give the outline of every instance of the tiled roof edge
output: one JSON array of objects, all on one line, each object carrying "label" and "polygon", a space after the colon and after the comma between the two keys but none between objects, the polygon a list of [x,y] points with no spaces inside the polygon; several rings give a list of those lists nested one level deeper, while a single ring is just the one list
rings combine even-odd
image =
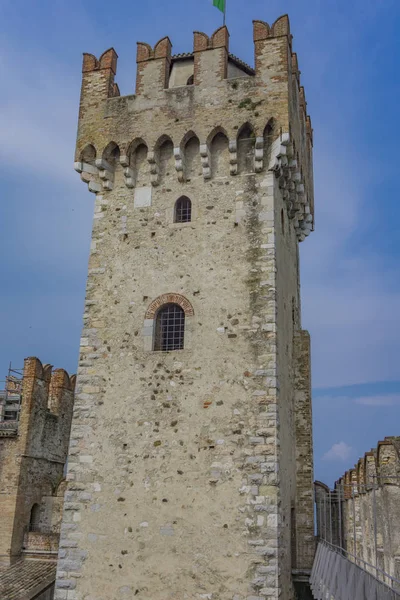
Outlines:
[{"label": "tiled roof edge", "polygon": [[[236,56],[230,53],[229,54],[229,59],[237,65],[245,70],[248,74],[253,75],[255,74],[255,70],[249,65]],[[181,59],[192,58],[194,57],[194,53],[181,53],[172,56],[172,60],[177,60]]]}]

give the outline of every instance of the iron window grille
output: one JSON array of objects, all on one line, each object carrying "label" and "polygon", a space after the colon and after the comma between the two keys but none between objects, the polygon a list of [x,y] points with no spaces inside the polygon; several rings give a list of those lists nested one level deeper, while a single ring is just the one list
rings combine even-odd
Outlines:
[{"label": "iron window grille", "polygon": [[170,303],[163,306],[158,312],[155,325],[154,348],[155,351],[169,351],[183,349],[184,345],[185,314],[183,309],[177,304]]},{"label": "iron window grille", "polygon": [[183,223],[192,221],[191,220],[192,206],[190,198],[183,196],[177,200],[175,206],[175,215],[174,221],[177,223]]}]

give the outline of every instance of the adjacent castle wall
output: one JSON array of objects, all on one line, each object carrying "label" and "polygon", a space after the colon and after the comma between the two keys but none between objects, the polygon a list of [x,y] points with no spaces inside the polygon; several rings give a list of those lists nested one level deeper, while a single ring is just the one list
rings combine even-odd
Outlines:
[{"label": "adjacent castle wall", "polygon": [[[305,447],[311,449],[311,430],[307,334],[301,331],[297,246],[312,229],[311,140],[300,140],[302,127],[291,119],[306,119],[300,111],[290,114],[291,42],[288,20],[284,16],[271,27],[262,21],[254,24],[256,75],[228,80],[229,33],[223,26],[210,37],[198,31],[194,35],[194,85],[168,88],[171,59],[171,41],[165,37],[153,47],[138,43],[136,96],[119,97],[115,84],[116,54],[111,48],[99,59],[85,54],[75,167],[96,198],[77,389],[69,457],[68,483],[61,536],[56,599],[64,600],[72,590],[75,600],[134,597],[156,600],[210,598],[225,600],[293,599],[292,568],[312,566],[312,490],[304,494],[307,477],[299,467]],[[167,353],[151,351],[156,310],[166,302],[176,302],[185,312],[185,349]],[[193,216],[191,223],[173,223],[173,204],[183,194],[192,200]],[[296,424],[296,405],[307,424],[302,442]],[[299,551],[291,553],[292,539],[299,534]],[[312,467],[309,457],[304,457],[304,473]],[[308,538],[311,545],[307,555],[302,549]],[[299,350],[296,336],[306,340]]]},{"label": "adjacent castle wall", "polygon": [[70,429],[72,417],[74,380],[62,369],[52,370],[51,365],[44,365],[36,358],[26,358],[24,365],[22,388],[22,401],[17,433],[14,437],[1,437],[2,430],[0,422],[0,561],[6,564],[13,561],[20,555],[23,544],[24,534],[29,524],[32,505],[36,503],[41,504],[43,496],[51,497],[57,493],[57,489],[63,476],[63,470],[67,454]]},{"label": "adjacent castle wall", "polygon": [[348,471],[336,483],[333,492],[318,482],[316,483],[317,510],[319,525],[319,535],[330,540],[331,521],[333,528],[333,543],[337,545],[342,541],[342,546],[352,555],[356,555],[370,565],[376,566],[400,581],[400,439],[393,437],[389,437],[379,443],[377,448],[368,452],[360,459],[355,468]]}]

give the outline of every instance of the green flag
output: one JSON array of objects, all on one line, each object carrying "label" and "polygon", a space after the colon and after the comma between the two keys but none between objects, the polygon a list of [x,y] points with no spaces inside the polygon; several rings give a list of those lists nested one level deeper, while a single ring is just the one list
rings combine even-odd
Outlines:
[{"label": "green flag", "polygon": [[213,5],[218,8],[221,12],[225,13],[225,0],[213,0]]}]

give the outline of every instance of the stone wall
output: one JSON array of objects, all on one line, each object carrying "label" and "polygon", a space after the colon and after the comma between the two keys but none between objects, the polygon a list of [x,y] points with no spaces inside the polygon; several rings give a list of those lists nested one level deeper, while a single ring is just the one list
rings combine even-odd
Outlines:
[{"label": "stone wall", "polygon": [[54,596],[54,584],[52,584],[52,585],[38,595],[33,598],[32,600],[53,600]]},{"label": "stone wall", "polygon": [[[298,566],[311,568],[313,548],[311,433],[308,338],[300,323],[298,243],[312,230],[312,141],[304,106],[291,98],[293,85],[300,95],[298,72],[292,70],[291,38],[287,16],[270,26],[257,20],[254,25],[256,74],[230,80],[228,75],[229,35],[225,26],[209,37],[197,31],[194,35],[194,85],[168,89],[172,45],[167,37],[154,46],[138,43],[136,96],[121,97],[114,81],[117,56],[112,48],[99,59],[85,54],[75,167],[96,198],[77,388],[68,464],[68,489],[65,499],[56,589],[56,600],[110,600],[134,597],[153,600],[209,598],[223,600],[293,599],[292,570]],[[185,314],[185,349],[169,352],[154,352],[154,318],[165,301],[180,305]],[[174,204],[182,194],[191,199],[193,210],[190,223],[174,223]],[[306,425],[301,439],[295,411],[299,410]]]},{"label": "stone wall", "polygon": [[334,490],[330,490],[320,482],[316,482],[316,492],[319,535],[337,545],[341,544],[349,553],[362,559],[371,566],[379,568],[400,581],[400,438],[388,437],[358,461],[357,465],[336,482]]},{"label": "stone wall", "polygon": [[[62,369],[53,370],[50,365],[42,365],[37,358],[27,358],[24,364],[21,407],[18,427],[12,436],[3,437],[0,422],[0,563],[5,564],[15,561],[22,551],[25,532],[29,525],[32,506],[41,503],[44,496],[52,497],[56,495],[58,487],[63,476],[63,470],[66,459],[72,417],[74,380]],[[58,502],[58,521],[60,521],[61,502]]]}]

